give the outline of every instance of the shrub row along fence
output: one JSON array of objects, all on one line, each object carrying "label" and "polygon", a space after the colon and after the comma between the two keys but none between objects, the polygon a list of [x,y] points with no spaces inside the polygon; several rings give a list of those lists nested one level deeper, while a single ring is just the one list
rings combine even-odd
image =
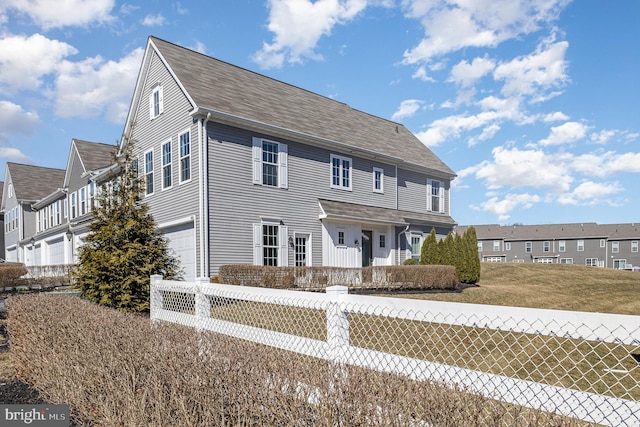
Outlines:
[{"label": "shrub row along fence", "polygon": [[640,369],[632,354],[640,352],[640,316],[587,313],[414,300],[348,294],[348,287],[336,286],[327,288],[326,293],[306,292],[212,284],[204,280],[193,283],[162,280],[162,276],[151,276],[151,321],[167,321],[215,332],[333,362],[334,366],[356,366],[398,375],[419,381],[440,382],[510,404],[571,417],[591,423],[613,426],[640,426]]},{"label": "shrub row along fence", "polygon": [[411,290],[454,290],[460,284],[455,272],[455,267],[447,265],[376,266],[357,268],[327,267],[279,267],[244,265],[222,265],[219,270],[219,281],[226,284],[259,287],[313,290],[322,290],[329,286],[338,285],[343,285],[358,289]]}]

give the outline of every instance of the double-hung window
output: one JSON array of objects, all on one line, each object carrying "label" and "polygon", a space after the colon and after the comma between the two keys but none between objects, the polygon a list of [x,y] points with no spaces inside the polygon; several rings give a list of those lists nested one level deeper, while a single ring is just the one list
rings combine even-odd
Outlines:
[{"label": "double-hung window", "polygon": [[500,251],[500,242],[499,240],[495,240],[494,242],[493,240],[493,251]]},{"label": "double-hung window", "polygon": [[348,190],[352,190],[352,159],[338,155],[330,154],[331,172],[331,188],[335,188],[339,189]]},{"label": "double-hung window", "polygon": [[383,181],[384,177],[384,170],[380,168],[376,167],[373,167],[373,192],[380,193],[384,193],[384,185]]},{"label": "double-hung window", "polygon": [[72,219],[76,218],[77,214],[77,197],[76,192],[75,192],[71,194],[71,219]]},{"label": "double-hung window", "polygon": [[543,244],[543,252],[550,252],[551,250],[550,241],[544,241]]},{"label": "double-hung window", "polygon": [[619,241],[612,241],[611,244],[612,245],[611,248],[612,253],[619,253]]},{"label": "double-hung window", "polygon": [[86,190],[84,187],[80,189],[80,215],[84,215],[86,212]]},{"label": "double-hung window", "polygon": [[436,180],[428,179],[427,182],[427,210],[429,211],[443,213],[445,212],[444,199],[444,183]]},{"label": "double-hung window", "polygon": [[89,209],[92,210],[95,208],[95,182],[91,181],[89,184]]},{"label": "double-hung window", "polygon": [[566,250],[566,244],[565,240],[560,240],[558,243],[559,252],[565,252]]},{"label": "double-hung window", "polygon": [[253,225],[254,237],[254,265],[273,266],[288,266],[288,249],[287,245],[288,239],[288,227],[281,225],[281,223],[274,221],[266,221]]},{"label": "double-hung window", "polygon": [[412,234],[410,244],[411,242],[411,258],[417,262],[419,262],[421,254],[422,236],[423,235],[416,234]]},{"label": "double-hung window", "polygon": [[253,183],[260,185],[277,187],[282,188],[288,188],[288,151],[287,144],[260,138],[253,138]]},{"label": "double-hung window", "polygon": [[55,203],[55,207],[56,225],[62,224],[61,223],[61,201],[59,200],[58,199]]},{"label": "double-hung window", "polygon": [[54,205],[49,205],[47,208],[49,215],[49,223],[50,227],[53,227],[55,225],[54,222],[54,216],[55,214],[54,209]]},{"label": "double-hung window", "polygon": [[151,94],[149,98],[149,103],[150,119],[153,119],[163,113],[163,91],[162,86],[158,85],[153,88],[153,89]]},{"label": "double-hung window", "polygon": [[179,139],[180,173],[180,183],[182,183],[190,180],[191,176],[191,155],[190,136],[190,132],[188,131],[179,135]]},{"label": "double-hung window", "polygon": [[577,251],[582,252],[580,251],[584,251],[584,240],[577,240]]},{"label": "double-hung window", "polygon": [[147,195],[153,194],[154,190],[154,178],[153,151],[149,151],[144,154],[145,162],[145,191]]},{"label": "double-hung window", "polygon": [[532,242],[525,242],[525,252],[527,253],[531,253],[532,251]]},{"label": "double-hung window", "polygon": [[171,140],[162,145],[162,189],[170,188],[172,185],[172,161],[171,144]]},{"label": "double-hung window", "polygon": [[631,241],[631,252],[636,253],[638,252],[638,241]]}]

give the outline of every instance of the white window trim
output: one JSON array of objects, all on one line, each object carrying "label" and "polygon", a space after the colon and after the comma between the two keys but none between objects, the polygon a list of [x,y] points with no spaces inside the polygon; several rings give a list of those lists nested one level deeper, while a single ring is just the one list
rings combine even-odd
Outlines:
[{"label": "white window trim", "polygon": [[[190,182],[193,174],[192,165],[192,157],[191,155],[192,151],[191,130],[187,129],[179,134],[178,139],[178,146],[179,168],[179,185],[184,184]],[[182,135],[189,135],[189,154],[182,156]],[[182,164],[182,160],[188,157],[189,167],[189,178],[184,180],[182,179],[183,173]]]},{"label": "white window trim", "polygon": [[500,246],[501,248],[500,242],[499,240],[495,240],[494,242],[493,240],[493,251],[498,252],[496,251],[500,251]]},{"label": "white window trim", "polygon": [[77,192],[73,192],[70,196],[70,217],[71,219],[75,219],[78,215],[78,208],[77,204],[78,200]]},{"label": "white window trim", "polygon": [[[252,140],[253,176],[253,184],[260,185],[266,187],[288,189],[288,148],[287,144],[272,140],[257,137],[253,137]],[[263,172],[262,149],[263,142],[275,144],[278,146],[278,185],[276,186],[267,185],[263,184]]]},{"label": "white window trim", "polygon": [[[384,169],[377,167],[373,167],[372,174],[372,182],[373,180],[372,186],[373,192],[383,194],[384,192]],[[376,173],[380,173],[380,189],[376,188]]]},{"label": "white window trim", "polygon": [[[163,113],[163,87],[158,83],[153,89],[149,97],[149,112],[151,120],[155,119]],[[157,92],[159,95],[159,110],[158,114],[155,114],[155,104],[154,99]]]},{"label": "white window trim", "polygon": [[[424,242],[424,235],[421,233],[412,232],[410,235],[409,245],[409,249],[410,257],[411,258],[415,259],[417,256],[417,262],[420,259],[422,246]],[[413,241],[414,237],[419,239],[418,253],[416,254],[413,253]]]},{"label": "white window trim", "polygon": [[[306,247],[307,252],[306,255],[306,266],[311,268],[312,264],[312,233],[295,232],[293,233],[294,245],[295,245],[296,238],[299,237],[305,237],[307,238]],[[295,264],[295,247],[294,249],[294,266]]]},{"label": "white window trim", "polygon": [[576,250],[579,252],[583,252],[585,248],[584,241],[585,240],[577,240],[576,245]]},{"label": "white window trim", "polygon": [[[155,190],[155,177],[154,172],[155,166],[155,162],[153,148],[144,152],[143,156],[144,162],[144,176],[145,192],[145,196],[150,196],[154,194]],[[151,192],[148,192],[147,179],[148,174],[152,176],[152,181],[153,187]],[[151,171],[147,173],[147,154],[151,153]]]},{"label": "white window trim", "polygon": [[560,240],[558,244],[558,246],[559,252],[563,253],[566,252],[566,241],[564,240]]},{"label": "white window trim", "polygon": [[631,252],[633,253],[637,253],[638,251],[638,241],[631,241]]},{"label": "white window trim", "polygon": [[532,242],[528,241],[530,242],[525,242],[525,253],[532,253],[533,251],[533,247]]},{"label": "white window trim", "polygon": [[[352,158],[347,157],[335,154],[330,154],[330,161],[329,166],[330,176],[329,174],[330,182],[330,188],[343,190],[348,191],[352,191],[353,181],[353,162]],[[333,165],[334,159],[340,160],[339,178],[340,185],[333,185]],[[343,162],[349,161],[349,185],[347,186],[342,185],[343,179]]]},{"label": "white window trim", "polygon": [[[170,139],[161,144],[161,178],[162,184],[161,191],[167,190],[172,188],[174,180],[173,179],[173,153],[172,140]],[[165,169],[167,166],[169,169],[169,173],[170,185],[165,186]],[[164,147],[169,146],[169,155],[170,161],[165,164],[165,158],[164,153],[165,155]]]},{"label": "white window trim", "polygon": [[432,205],[432,196],[433,198],[432,191],[433,183],[437,182],[439,186],[438,188],[439,208],[437,212],[441,213],[445,213],[445,209],[444,202],[445,202],[444,183],[443,181],[431,179],[427,179],[427,211],[435,212]]},{"label": "white window trim", "polygon": [[511,249],[511,242],[505,242],[505,251],[510,251]]},{"label": "white window trim", "polygon": [[614,253],[619,253],[620,249],[620,246],[619,241],[612,241],[611,244],[611,252]]},{"label": "white window trim", "polygon": [[265,225],[278,226],[278,267],[288,267],[288,227],[283,225],[279,222],[262,221],[262,222],[253,224],[253,257],[254,265],[260,266],[264,265],[263,252],[263,226]]}]

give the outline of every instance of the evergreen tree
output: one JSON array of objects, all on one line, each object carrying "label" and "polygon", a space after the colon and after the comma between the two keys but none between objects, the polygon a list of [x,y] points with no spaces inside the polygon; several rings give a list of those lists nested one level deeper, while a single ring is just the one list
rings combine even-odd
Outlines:
[{"label": "evergreen tree", "polygon": [[437,249],[437,239],[436,235],[435,228],[433,228],[423,243],[421,250],[420,264],[427,265],[433,265],[437,264],[436,259],[438,258]]},{"label": "evergreen tree", "polygon": [[466,283],[470,284],[477,283],[480,279],[480,274],[481,268],[478,249],[476,232],[474,227],[470,226],[465,232],[462,237],[465,255],[465,265],[463,277],[458,276],[462,283]]},{"label": "evergreen tree", "polygon": [[144,311],[150,309],[150,275],[159,274],[168,279],[180,279],[179,262],[169,252],[167,241],[160,233],[147,206],[142,200],[143,185],[132,159],[132,145],[128,144],[121,154],[115,159],[117,173],[101,189],[97,197],[97,203],[92,212],[93,217],[85,244],[79,249],[79,265],[74,274],[74,285],[80,292],[80,296],[101,305],[117,308],[126,311]]},{"label": "evergreen tree", "polygon": [[454,257],[454,241],[453,236],[450,231],[442,242],[441,260],[440,264],[446,265],[450,265],[455,266]]},{"label": "evergreen tree", "polygon": [[453,242],[453,264],[456,269],[456,274],[460,280],[460,277],[463,273],[466,262],[465,261],[465,250],[464,243],[460,234],[456,233]]}]

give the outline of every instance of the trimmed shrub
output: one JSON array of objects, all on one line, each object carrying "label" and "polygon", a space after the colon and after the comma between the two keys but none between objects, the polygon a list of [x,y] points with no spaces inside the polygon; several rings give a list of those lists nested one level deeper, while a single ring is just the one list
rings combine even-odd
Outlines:
[{"label": "trimmed shrub", "polygon": [[20,378],[35,387],[48,403],[70,404],[72,420],[76,425],[136,426],[286,426],[301,425],[334,426],[412,426],[416,425],[517,426],[576,425],[571,419],[511,406],[456,389],[428,382],[416,382],[404,377],[351,367],[332,370],[326,361],[301,356],[241,340],[171,324],[152,324],[147,317],[99,306],[75,297],[23,295],[8,299],[8,327],[13,360]]},{"label": "trimmed shrub", "polygon": [[403,263],[403,265],[407,266],[412,265],[418,265],[418,263],[415,259],[411,258],[407,258]]},{"label": "trimmed shrub", "polygon": [[24,264],[20,263],[12,262],[5,262],[0,264],[0,286],[6,287],[10,287],[15,286],[22,284],[19,279],[26,274],[27,274],[27,270]]}]

